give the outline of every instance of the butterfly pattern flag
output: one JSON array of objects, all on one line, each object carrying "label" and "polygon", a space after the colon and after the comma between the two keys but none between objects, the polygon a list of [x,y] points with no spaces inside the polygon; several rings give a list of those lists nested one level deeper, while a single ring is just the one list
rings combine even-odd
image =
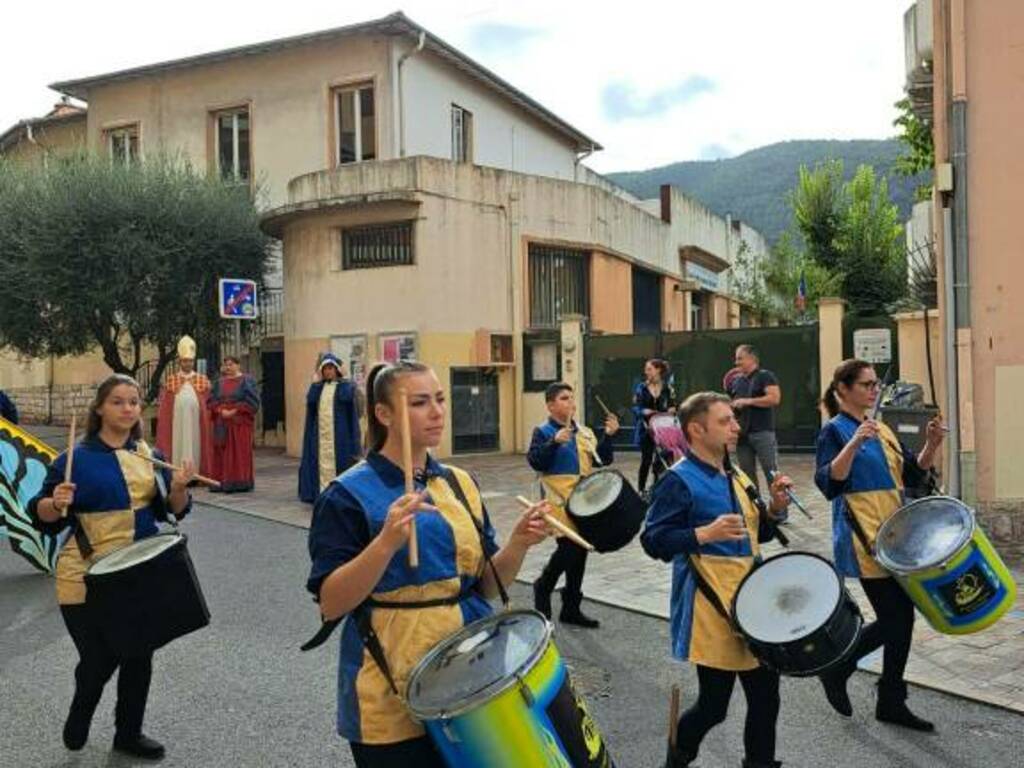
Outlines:
[{"label": "butterfly pattern flag", "polygon": [[0,417],[0,539],[7,538],[13,550],[41,571],[52,573],[64,539],[42,534],[35,528],[27,511],[28,503],[40,490],[46,476],[48,466],[57,455],[57,451],[14,424]]}]

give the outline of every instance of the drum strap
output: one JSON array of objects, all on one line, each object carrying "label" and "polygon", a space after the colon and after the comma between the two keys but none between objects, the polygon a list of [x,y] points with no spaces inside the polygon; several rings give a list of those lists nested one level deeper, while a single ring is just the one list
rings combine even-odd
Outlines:
[{"label": "drum strap", "polygon": [[470,504],[461,485],[450,468],[445,467],[443,474],[445,481],[469,516],[478,534],[480,542],[482,553],[487,565],[491,569],[503,606],[508,608],[510,600],[506,589],[487,550],[485,532],[483,526],[472,513]]},{"label": "drum strap", "polygon": [[734,626],[730,613],[726,610],[725,606],[720,597],[702,575],[696,565],[694,556],[690,556],[690,570],[694,576],[694,580],[698,589],[705,598],[717,611],[726,621],[730,626]]},{"label": "drum strap", "polygon": [[863,547],[865,552],[871,557],[873,549],[863,528],[844,498],[842,501],[844,513],[851,528],[859,540]]},{"label": "drum strap", "polygon": [[90,541],[81,523],[80,517],[76,514],[73,523],[74,527],[73,534],[80,553],[83,558],[87,559],[91,557],[94,551]]}]

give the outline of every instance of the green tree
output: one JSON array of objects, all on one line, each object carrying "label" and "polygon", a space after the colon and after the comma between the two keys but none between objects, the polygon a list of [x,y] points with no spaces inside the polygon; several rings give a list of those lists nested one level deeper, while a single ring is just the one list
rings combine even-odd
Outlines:
[{"label": "green tree", "polygon": [[217,277],[228,276],[261,280],[269,254],[269,239],[259,230],[257,212],[248,188],[233,187],[194,171],[186,162],[161,156],[128,167],[84,154],[64,157],[43,167],[25,167],[0,158],[0,267],[5,289],[0,308],[0,346],[34,357],[82,354],[97,348],[112,371],[134,375],[153,355],[153,394],[165,368],[174,357],[177,339],[186,332],[200,339],[220,338],[222,324],[216,308]]},{"label": "green tree", "polygon": [[868,313],[881,312],[906,294],[906,253],[898,209],[890,200],[886,179],[877,179],[872,166],[860,165],[850,182],[842,183],[843,167],[841,162],[831,161],[811,170],[801,167],[798,185],[791,196],[795,227],[804,243],[807,260],[826,270],[815,278],[827,281],[832,277],[837,277],[840,295],[848,301],[857,312]]},{"label": "green tree", "polygon": [[897,137],[903,148],[902,154],[897,157],[893,167],[896,173],[905,177],[916,177],[924,174],[924,181],[915,187],[915,200],[920,201],[931,199],[932,190],[932,175],[934,171],[935,159],[932,129],[913,112],[909,98],[904,98],[894,104],[899,111],[899,115],[893,125],[901,130]]}]

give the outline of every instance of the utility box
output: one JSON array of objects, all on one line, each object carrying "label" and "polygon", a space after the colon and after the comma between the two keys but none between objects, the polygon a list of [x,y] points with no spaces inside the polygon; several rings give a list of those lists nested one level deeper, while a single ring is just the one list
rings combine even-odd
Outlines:
[{"label": "utility box", "polygon": [[924,406],[913,408],[890,406],[881,406],[880,411],[880,417],[896,434],[899,440],[916,455],[924,447],[926,439],[926,429],[928,422],[938,414],[939,409],[933,406]]}]

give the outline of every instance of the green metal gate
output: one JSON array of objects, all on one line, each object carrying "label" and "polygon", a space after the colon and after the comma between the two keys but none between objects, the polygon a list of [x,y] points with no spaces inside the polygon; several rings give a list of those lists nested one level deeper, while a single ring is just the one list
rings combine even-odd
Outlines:
[{"label": "green metal gate", "polygon": [[820,423],[820,385],[817,323],[787,327],[749,328],[668,333],[588,336],[583,347],[588,421],[598,423],[600,411],[595,394],[617,413],[624,427],[617,442],[623,448],[631,443],[633,417],[630,409],[634,387],[641,379],[644,362],[653,356],[668,360],[673,373],[675,391],[680,399],[695,392],[707,390],[723,391],[723,375],[732,368],[735,348],[740,344],[752,344],[759,350],[762,366],[777,375],[782,392],[782,403],[776,411],[776,430],[780,449],[788,451],[812,451]]}]

